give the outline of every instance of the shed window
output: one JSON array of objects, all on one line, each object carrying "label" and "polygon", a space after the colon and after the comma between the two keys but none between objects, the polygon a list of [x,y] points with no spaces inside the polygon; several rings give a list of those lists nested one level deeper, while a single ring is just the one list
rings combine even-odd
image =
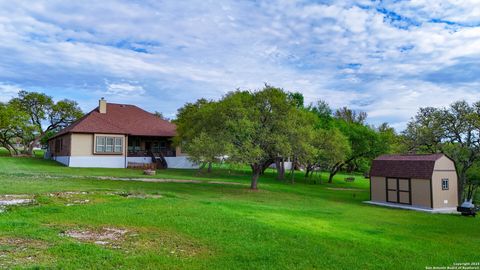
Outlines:
[{"label": "shed window", "polygon": [[97,136],[95,142],[95,147],[96,153],[113,153],[117,154],[122,153],[123,145],[123,138],[121,137],[105,136]]},{"label": "shed window", "polygon": [[445,178],[446,179],[442,179],[442,190],[449,190],[449,179]]}]

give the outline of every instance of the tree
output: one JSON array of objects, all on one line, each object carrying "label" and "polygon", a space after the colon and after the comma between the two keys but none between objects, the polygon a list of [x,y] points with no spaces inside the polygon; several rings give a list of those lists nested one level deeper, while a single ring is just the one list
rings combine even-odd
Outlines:
[{"label": "tree", "polygon": [[425,153],[435,153],[439,152],[444,153],[450,157],[455,161],[457,171],[459,175],[459,203],[470,193],[464,190],[468,180],[467,173],[472,166],[480,159],[480,101],[471,105],[465,101],[458,101],[445,108],[435,108],[429,107],[420,109],[416,116],[409,122],[404,133],[410,151]]},{"label": "tree", "polygon": [[[29,123],[33,128],[31,139],[28,143],[27,153],[33,156],[33,148],[44,136],[48,131],[57,131],[69,125],[83,115],[81,110],[76,102],[68,99],[61,100],[55,103],[50,96],[42,93],[34,92],[28,92],[23,90],[18,93],[18,97],[11,100],[11,104],[29,116]],[[47,126],[43,127],[45,123]]]},{"label": "tree", "polygon": [[316,124],[316,127],[325,129],[329,129],[332,128],[333,119],[332,116],[332,110],[326,101],[320,100],[315,103],[315,104],[311,103],[306,109],[311,112],[318,116],[319,120]]},{"label": "tree", "polygon": [[377,129],[377,131],[379,135],[379,139],[382,144],[386,147],[385,152],[386,153],[392,154],[397,153],[404,153],[408,152],[408,150],[405,146],[404,141],[404,137],[398,134],[397,133],[393,127],[389,126],[389,124],[387,123],[382,123]]},{"label": "tree", "polygon": [[232,92],[225,97],[221,102],[223,110],[226,116],[226,129],[231,140],[232,150],[229,155],[230,160],[236,162],[249,164],[252,170],[252,176],[251,189],[257,189],[258,179],[264,169],[274,162],[275,158],[279,156],[284,157],[291,153],[292,143],[288,139],[289,135],[289,130],[293,130],[288,120],[297,109],[282,89],[272,87],[267,85],[262,90],[257,92],[241,91]]},{"label": "tree", "polygon": [[[291,183],[294,183],[294,172],[297,165],[308,163],[312,156],[316,156],[317,150],[313,142],[315,135],[315,122],[318,118],[310,112],[302,109],[303,110],[294,110],[291,112],[286,120],[287,128],[287,141],[288,139],[290,153],[284,153],[292,158],[291,173]],[[284,158],[282,158],[282,169],[284,174],[284,168],[283,164]]]},{"label": "tree", "polygon": [[223,126],[222,114],[218,112],[219,104],[216,102],[201,99],[194,103],[188,103],[183,107],[178,110],[176,122],[178,136],[174,139],[176,144],[181,146],[184,151],[189,154],[189,158],[196,163],[202,164],[200,167],[201,169],[208,165],[208,172],[211,172],[212,167],[212,163],[217,162],[220,157],[226,155],[229,143],[226,139],[226,135]]},{"label": "tree", "polygon": [[162,112],[156,111],[152,114],[155,116],[163,120],[169,121],[170,119],[164,116]]},{"label": "tree", "polygon": [[335,112],[335,116],[337,119],[341,119],[348,123],[365,124],[365,121],[367,117],[367,113],[365,112],[357,112],[346,107],[342,107]]},{"label": "tree", "polygon": [[378,155],[387,151],[387,145],[381,141],[378,134],[375,130],[356,121],[346,121],[342,119],[336,120],[336,125],[339,129],[348,139],[351,150],[345,159],[337,162],[330,167],[330,173],[328,182],[332,183],[334,176],[347,165],[354,165],[352,169],[355,169],[355,162],[360,158],[373,159]]},{"label": "tree", "polygon": [[289,94],[288,92],[288,97],[292,102],[295,107],[299,108],[303,108],[304,106],[304,97],[302,93],[298,92],[290,92]]},{"label": "tree", "polygon": [[14,144],[14,140],[19,138],[29,129],[28,124],[28,116],[24,113],[18,110],[11,104],[0,103],[0,146],[6,148],[12,156],[19,153],[17,149]]},{"label": "tree", "polygon": [[475,201],[478,188],[480,187],[480,165],[478,161],[467,171],[467,177],[465,191],[466,192],[465,199],[467,200],[471,200]]},{"label": "tree", "polygon": [[342,134],[339,129],[333,128],[328,130],[324,129],[319,129],[315,131],[315,135],[312,144],[316,151],[310,158],[306,163],[306,169],[305,178],[309,177],[309,174],[312,173],[314,168],[317,167],[321,169],[331,169],[334,165],[343,161],[349,156],[351,150],[349,142],[347,137]]},{"label": "tree", "polygon": [[293,96],[281,89],[266,85],[262,90],[255,92],[237,90],[226,95],[219,101],[213,101],[199,100],[195,103],[186,105],[178,111],[176,123],[178,135],[176,141],[184,146],[187,153],[191,152],[200,160],[206,160],[210,157],[217,156],[227,156],[230,162],[242,164],[249,164],[252,170],[252,178],[251,189],[257,189],[258,179],[262,172],[278,158],[283,160],[287,157],[300,160],[308,150],[306,139],[309,135],[308,127],[310,122],[299,106],[298,95]]}]

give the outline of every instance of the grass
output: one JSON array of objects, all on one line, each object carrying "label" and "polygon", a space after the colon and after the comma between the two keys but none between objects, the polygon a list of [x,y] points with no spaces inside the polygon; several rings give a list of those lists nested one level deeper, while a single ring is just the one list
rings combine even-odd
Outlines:
[{"label": "grass", "polygon": [[[361,203],[369,198],[367,180],[359,177],[352,183],[343,182],[344,175],[337,176],[334,184],[311,184],[303,183],[301,174],[296,175],[297,183],[292,185],[275,180],[274,172],[268,171],[260,180],[260,191],[250,191],[245,186],[207,183],[214,180],[230,181],[248,184],[250,175],[244,169],[216,168],[212,175],[200,174],[192,170],[167,170],[159,172],[156,178],[199,179],[205,183],[157,183],[130,181],[112,181],[87,178],[92,176],[143,177],[139,171],[124,169],[81,169],[69,168],[37,158],[18,158],[0,157],[0,194],[31,194],[37,201],[35,205],[10,207],[0,215],[0,267],[10,268],[111,269],[423,269],[427,266],[449,266],[454,263],[479,261],[480,236],[479,219],[450,215],[431,214],[373,206]],[[64,232],[71,230],[100,232],[104,228],[126,229],[129,233],[111,245],[102,245],[65,236]],[[142,195],[129,198],[128,194]],[[58,193],[75,191],[81,193]]]}]

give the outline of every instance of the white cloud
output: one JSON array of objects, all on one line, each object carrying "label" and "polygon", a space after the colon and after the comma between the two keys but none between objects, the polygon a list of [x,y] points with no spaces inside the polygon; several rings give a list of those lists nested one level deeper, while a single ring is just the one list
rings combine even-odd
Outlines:
[{"label": "white cloud", "polygon": [[[217,98],[226,92],[238,88],[261,88],[264,82],[293,91],[302,91],[308,103],[320,99],[328,100],[333,107],[348,106],[368,111],[372,123],[388,121],[399,127],[422,106],[448,103],[456,99],[474,99],[480,81],[460,74],[476,71],[470,68],[480,62],[480,27],[475,27],[480,11],[474,1],[432,1],[422,0],[382,2],[344,0],[326,4],[297,1],[222,1],[221,5],[206,1],[132,2],[107,0],[81,2],[43,1],[0,4],[0,80],[32,90],[42,90],[53,96],[79,99],[81,104],[95,105],[99,95],[108,94],[110,100],[132,102],[151,110],[160,110],[171,116],[183,103],[202,97]],[[453,66],[459,74],[449,75]],[[468,26],[446,24],[442,20]]]},{"label": "white cloud", "polygon": [[0,102],[5,102],[9,100],[13,97],[17,95],[17,94],[21,89],[19,86],[5,83],[0,82]]},{"label": "white cloud", "polygon": [[137,96],[142,95],[146,92],[145,91],[142,86],[123,82],[119,83],[107,83],[107,89],[106,93],[109,95],[130,96]]}]

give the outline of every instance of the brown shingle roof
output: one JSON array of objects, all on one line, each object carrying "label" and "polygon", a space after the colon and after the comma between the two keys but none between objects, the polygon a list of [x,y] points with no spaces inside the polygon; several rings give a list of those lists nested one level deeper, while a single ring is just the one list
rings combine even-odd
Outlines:
[{"label": "brown shingle roof", "polygon": [[370,176],[391,177],[426,179],[430,179],[433,173],[435,161],[445,155],[442,154],[433,154],[429,155],[383,155],[373,160],[371,169]]},{"label": "brown shingle roof", "polygon": [[98,112],[98,108],[93,110],[69,126],[57,133],[55,137],[61,135],[68,133],[100,133],[123,134],[138,136],[163,136],[170,137],[176,135],[176,127],[175,125],[152,114],[134,105],[117,104],[107,103],[107,113],[103,114]]}]

